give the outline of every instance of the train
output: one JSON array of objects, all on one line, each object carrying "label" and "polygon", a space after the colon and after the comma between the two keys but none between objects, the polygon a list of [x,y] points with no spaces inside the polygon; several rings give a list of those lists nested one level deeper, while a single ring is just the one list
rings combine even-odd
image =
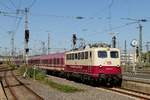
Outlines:
[{"label": "train", "polygon": [[95,47],[88,47],[80,49],[74,49],[69,51],[56,53],[51,53],[47,55],[36,56],[34,57],[30,57],[28,63],[37,67],[47,72],[47,74],[57,74],[58,76],[62,76],[68,79],[75,79],[82,82],[86,82],[94,84],[102,84],[114,86],[121,86],[122,80],[122,74],[120,62],[120,50],[117,48],[105,47],[101,46],[97,46]]}]

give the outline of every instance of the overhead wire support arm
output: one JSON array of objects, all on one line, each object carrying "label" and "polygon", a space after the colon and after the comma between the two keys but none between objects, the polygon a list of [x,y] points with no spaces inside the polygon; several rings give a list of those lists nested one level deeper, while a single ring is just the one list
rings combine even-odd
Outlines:
[{"label": "overhead wire support arm", "polygon": [[0,15],[11,17],[18,18],[22,18],[17,16],[16,17],[17,12],[10,12],[0,11]]},{"label": "overhead wire support arm", "polygon": [[139,32],[139,40],[138,47],[139,55],[138,60],[140,67],[142,63],[142,45],[143,39],[142,41],[143,34],[142,36],[143,32],[142,34],[143,26],[140,24],[143,22],[147,22],[147,19],[139,19],[125,18],[120,18],[122,19],[129,20],[133,21],[138,24]]}]

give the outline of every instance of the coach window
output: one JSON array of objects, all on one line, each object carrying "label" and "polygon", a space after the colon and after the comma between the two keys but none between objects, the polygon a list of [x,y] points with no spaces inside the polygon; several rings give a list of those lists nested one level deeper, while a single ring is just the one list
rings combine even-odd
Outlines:
[{"label": "coach window", "polygon": [[69,60],[69,54],[67,54],[67,60]]},{"label": "coach window", "polygon": [[74,53],[72,53],[71,56],[71,60],[74,60]]},{"label": "coach window", "polygon": [[53,58],[52,60],[52,64],[55,64],[55,59]]},{"label": "coach window", "polygon": [[69,60],[69,54],[67,54],[66,57],[67,60]]},{"label": "coach window", "polygon": [[81,51],[80,54],[80,58],[81,60],[82,53]]},{"label": "coach window", "polygon": [[49,59],[49,64],[52,64],[52,59]]},{"label": "coach window", "polygon": [[107,52],[105,51],[98,51],[98,57],[101,58],[106,58],[107,56]]},{"label": "coach window", "polygon": [[84,52],[81,52],[81,59],[84,59]]},{"label": "coach window", "polygon": [[56,58],[52,59],[54,60],[54,63],[52,64],[56,64]]},{"label": "coach window", "polygon": [[75,60],[78,59],[78,55],[79,54],[75,53]]},{"label": "coach window", "polygon": [[72,60],[72,54],[70,54],[70,60]]},{"label": "coach window", "polygon": [[52,65],[54,61],[52,60],[54,59],[51,59],[51,63]]},{"label": "coach window", "polygon": [[88,59],[88,52],[85,52],[85,59]]},{"label": "coach window", "polygon": [[71,54],[69,54],[69,60],[71,60]]},{"label": "coach window", "polygon": [[111,51],[110,54],[111,58],[118,58],[119,56],[118,51]]},{"label": "coach window", "polygon": [[59,59],[61,60],[60,64],[63,64],[64,60],[63,58]]},{"label": "coach window", "polygon": [[48,60],[45,60],[45,63],[48,64]]},{"label": "coach window", "polygon": [[59,58],[57,58],[56,64],[59,64],[60,60],[59,62]]},{"label": "coach window", "polygon": [[48,63],[48,60],[45,59],[44,61],[43,59],[43,63],[46,64]]},{"label": "coach window", "polygon": [[70,54],[68,54],[68,61],[70,58]]},{"label": "coach window", "polygon": [[71,55],[70,59],[73,60],[73,54],[69,54]]},{"label": "coach window", "polygon": [[80,53],[78,53],[78,59],[80,59]]}]

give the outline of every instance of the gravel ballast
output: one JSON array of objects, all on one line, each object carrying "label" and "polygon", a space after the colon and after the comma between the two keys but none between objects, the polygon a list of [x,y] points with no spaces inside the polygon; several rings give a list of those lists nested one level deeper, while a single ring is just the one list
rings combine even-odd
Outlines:
[{"label": "gravel ballast", "polygon": [[136,100],[136,98],[134,98],[124,95],[117,93],[116,93],[106,90],[103,89],[98,87],[94,87],[80,83],[75,83],[77,82],[67,80],[62,78],[51,76],[49,76],[49,79],[57,83],[62,84],[73,86],[80,89],[82,89],[85,91],[81,91],[72,93],[66,93],[62,92],[50,87],[50,86],[44,84],[38,81],[29,79],[25,79],[21,77],[20,78],[22,81],[26,83],[28,87],[29,87],[42,97],[45,99],[43,100]]}]

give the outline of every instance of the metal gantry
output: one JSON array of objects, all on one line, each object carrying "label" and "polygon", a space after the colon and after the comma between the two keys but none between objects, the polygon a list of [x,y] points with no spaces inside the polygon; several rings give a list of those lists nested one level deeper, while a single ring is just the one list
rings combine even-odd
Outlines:
[{"label": "metal gantry", "polygon": [[137,23],[138,24],[139,32],[139,36],[138,45],[138,49],[139,53],[138,62],[140,65],[141,67],[142,59],[142,47],[143,43],[142,45],[143,39],[142,40],[143,35],[142,30],[143,32],[143,26],[140,24],[143,22],[147,22],[147,20],[145,19],[138,19],[126,18],[122,18],[122,19],[134,21],[133,23]]}]

